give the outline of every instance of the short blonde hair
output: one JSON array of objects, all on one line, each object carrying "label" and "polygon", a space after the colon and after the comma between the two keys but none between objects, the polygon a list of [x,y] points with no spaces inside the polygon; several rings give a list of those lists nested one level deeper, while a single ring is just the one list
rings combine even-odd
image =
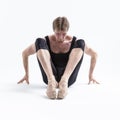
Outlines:
[{"label": "short blonde hair", "polygon": [[57,17],[53,22],[53,30],[56,31],[54,30],[59,30],[66,31],[67,30],[68,32],[69,26],[69,22],[67,18],[65,17]]}]

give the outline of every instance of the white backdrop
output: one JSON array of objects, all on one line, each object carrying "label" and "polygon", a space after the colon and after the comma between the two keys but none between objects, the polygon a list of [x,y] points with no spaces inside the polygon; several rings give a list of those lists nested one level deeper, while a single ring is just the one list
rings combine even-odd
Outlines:
[{"label": "white backdrop", "polygon": [[[120,66],[120,56],[118,52],[120,51],[119,43],[120,35],[119,37],[120,25],[120,5],[119,0],[52,0],[0,0],[0,67],[0,110],[2,120],[13,119],[53,119],[78,119],[82,118],[83,120],[92,119],[119,119],[120,117],[118,113],[120,105],[119,102],[120,98],[120,81],[119,76]],[[59,16],[65,16],[69,19],[70,25],[70,29],[68,34],[74,35],[85,40],[86,44],[87,44],[97,51],[98,55],[98,59],[95,71],[94,73],[96,78],[102,84],[98,85],[92,85],[88,86],[86,83],[88,82],[88,76],[89,64],[90,58],[85,55],[84,58],[77,81],[74,86],[69,89],[69,93],[65,100],[59,101],[52,101],[46,98],[45,95],[46,85],[42,81],[41,74],[37,62],[35,55],[31,56],[29,60],[30,76],[30,85],[23,84],[21,85],[16,85],[17,81],[23,77],[24,73],[22,62],[21,52],[25,48],[30,44],[35,42],[36,38],[43,37],[52,33],[52,22],[54,18]]]}]

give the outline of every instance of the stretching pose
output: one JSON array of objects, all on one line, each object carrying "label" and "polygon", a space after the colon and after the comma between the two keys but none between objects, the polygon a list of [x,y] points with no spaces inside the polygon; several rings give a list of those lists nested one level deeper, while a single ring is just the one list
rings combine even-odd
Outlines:
[{"label": "stretching pose", "polygon": [[[44,37],[46,38],[37,38],[35,42],[24,50],[22,53],[24,69],[25,69],[25,74],[23,78],[18,82],[18,84],[23,82],[26,81],[28,85],[29,83],[29,78],[28,61],[28,57],[31,55],[36,53],[37,54],[37,58],[40,68],[42,74],[43,80],[47,85],[47,89],[46,93],[49,98],[52,99],[59,98],[57,99],[62,99],[67,95],[68,87],[72,85],[76,80],[79,70],[80,67],[83,59],[84,53],[91,56],[91,59],[89,73],[89,80],[88,84],[92,83],[91,82],[99,84],[94,78],[93,75],[93,71],[95,67],[97,56],[96,52],[91,48],[87,46],[84,40],[82,39],[78,39],[74,36],[67,35],[67,34],[69,27],[69,23],[66,17],[57,17],[53,22],[53,28],[54,34],[47,36]],[[58,94],[56,92],[56,88],[58,88],[59,89]]]}]

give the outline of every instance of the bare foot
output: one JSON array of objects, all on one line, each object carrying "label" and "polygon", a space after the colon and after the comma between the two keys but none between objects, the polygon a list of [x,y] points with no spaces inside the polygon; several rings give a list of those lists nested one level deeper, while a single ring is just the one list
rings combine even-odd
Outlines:
[{"label": "bare foot", "polygon": [[56,99],[56,88],[58,85],[59,84],[55,81],[50,81],[49,83],[48,81],[47,91],[46,92],[47,96],[51,99]]},{"label": "bare foot", "polygon": [[68,89],[68,83],[65,81],[60,81],[59,85],[59,89],[57,98],[60,99],[62,99],[66,97]]}]

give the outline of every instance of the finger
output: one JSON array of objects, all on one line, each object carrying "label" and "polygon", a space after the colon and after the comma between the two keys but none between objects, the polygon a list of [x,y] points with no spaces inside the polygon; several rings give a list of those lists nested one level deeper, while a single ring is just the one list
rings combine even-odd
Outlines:
[{"label": "finger", "polygon": [[18,84],[23,83],[21,82],[23,81],[19,81],[19,82],[16,83]]},{"label": "finger", "polygon": [[27,84],[29,84],[29,82],[30,81],[26,80]]},{"label": "finger", "polygon": [[23,83],[23,81],[19,81],[17,84]]},{"label": "finger", "polygon": [[94,85],[96,83],[97,84],[101,84],[94,79],[92,79]]},{"label": "finger", "polygon": [[96,81],[95,80],[96,84],[100,84],[100,83]]},{"label": "finger", "polygon": [[88,83],[88,86],[91,82],[90,80]]},{"label": "finger", "polygon": [[93,81],[93,83],[94,85],[96,81],[95,80],[91,80]]},{"label": "finger", "polygon": [[25,80],[23,79],[21,80],[16,84],[19,84],[23,82]]}]

